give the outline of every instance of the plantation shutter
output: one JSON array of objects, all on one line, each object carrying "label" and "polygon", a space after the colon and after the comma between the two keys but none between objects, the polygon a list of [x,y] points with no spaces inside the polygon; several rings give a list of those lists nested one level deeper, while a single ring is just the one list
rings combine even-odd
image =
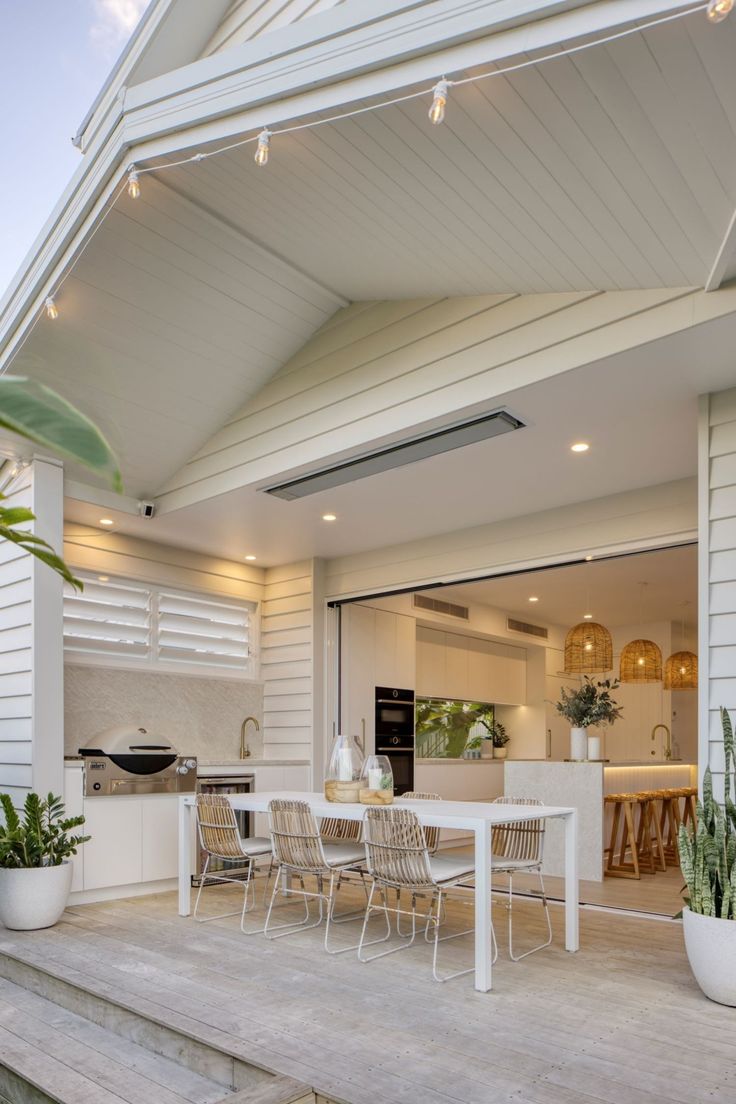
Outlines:
[{"label": "plantation shutter", "polygon": [[219,601],[212,601],[164,591],[158,595],[158,627],[157,654],[160,660],[172,662],[201,663],[243,670],[247,665],[250,653],[249,644],[250,612],[247,608]]},{"label": "plantation shutter", "polygon": [[119,583],[99,582],[86,579],[83,592],[66,593],[64,599],[64,646],[67,651],[113,656],[146,658],[151,652],[151,590]]}]

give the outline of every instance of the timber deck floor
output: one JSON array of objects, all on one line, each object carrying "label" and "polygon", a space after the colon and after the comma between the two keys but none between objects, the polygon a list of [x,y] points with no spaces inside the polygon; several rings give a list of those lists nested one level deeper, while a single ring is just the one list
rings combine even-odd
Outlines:
[{"label": "timber deck floor", "polygon": [[[265,1066],[305,1082],[330,1098],[356,1104],[427,1104],[521,1102],[525,1104],[693,1104],[736,1099],[736,1011],[706,1001],[690,975],[679,923],[582,910],[580,951],[572,956],[563,949],[563,909],[552,906],[555,939],[551,947],[515,964],[505,956],[505,911],[497,902],[493,913],[501,949],[491,994],[474,992],[471,975],[440,985],[430,979],[430,948],[423,944],[364,966],[350,952],[333,958],[324,954],[320,928],[267,943],[262,935],[242,936],[235,918],[202,925],[177,915],[175,894],[167,894],[71,908],[57,927],[35,933],[0,932],[0,948],[148,1008],[167,1021],[195,1025],[202,1039],[224,1038],[258,1053]],[[520,899],[514,909],[520,942],[539,933],[539,902]],[[443,945],[443,969],[472,964],[471,937]],[[210,891],[210,905],[219,912],[228,897],[235,907],[238,891],[227,888]],[[451,906],[450,923],[466,927],[469,914],[466,905]],[[357,938],[357,925],[348,922],[335,931],[346,946]]]}]

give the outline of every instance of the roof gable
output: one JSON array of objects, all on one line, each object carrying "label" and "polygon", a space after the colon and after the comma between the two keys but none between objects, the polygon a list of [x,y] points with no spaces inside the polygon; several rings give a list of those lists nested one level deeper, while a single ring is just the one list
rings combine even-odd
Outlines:
[{"label": "roof gable", "polygon": [[256,38],[265,33],[277,30],[343,4],[347,0],[233,0],[228,9],[200,56],[207,57]]}]

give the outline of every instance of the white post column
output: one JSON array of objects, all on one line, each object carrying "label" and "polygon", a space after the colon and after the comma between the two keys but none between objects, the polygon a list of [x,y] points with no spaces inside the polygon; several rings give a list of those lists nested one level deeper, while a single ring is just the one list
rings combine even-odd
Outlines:
[{"label": "white post column", "polygon": [[713,774],[715,797],[723,801],[724,757],[719,709],[725,706],[736,720],[736,388],[701,397],[700,405],[698,484],[699,512],[699,692],[699,776],[701,783],[704,770],[709,765]]},{"label": "white post column", "polygon": [[[0,615],[3,627],[0,636],[0,790],[9,793],[15,804],[21,806],[27,792],[63,794],[63,607],[62,580],[54,571],[11,542],[0,542]],[[32,529],[61,554],[63,537],[63,484],[61,464],[54,460],[34,459],[6,489],[5,506],[30,508],[37,516],[36,524],[21,527]]]}]

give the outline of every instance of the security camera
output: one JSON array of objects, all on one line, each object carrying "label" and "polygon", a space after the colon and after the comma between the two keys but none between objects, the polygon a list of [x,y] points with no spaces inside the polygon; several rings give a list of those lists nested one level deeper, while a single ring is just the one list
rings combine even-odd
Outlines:
[{"label": "security camera", "polygon": [[152,518],[155,513],[155,504],[151,502],[140,501],[138,507],[140,516],[147,518]]}]

